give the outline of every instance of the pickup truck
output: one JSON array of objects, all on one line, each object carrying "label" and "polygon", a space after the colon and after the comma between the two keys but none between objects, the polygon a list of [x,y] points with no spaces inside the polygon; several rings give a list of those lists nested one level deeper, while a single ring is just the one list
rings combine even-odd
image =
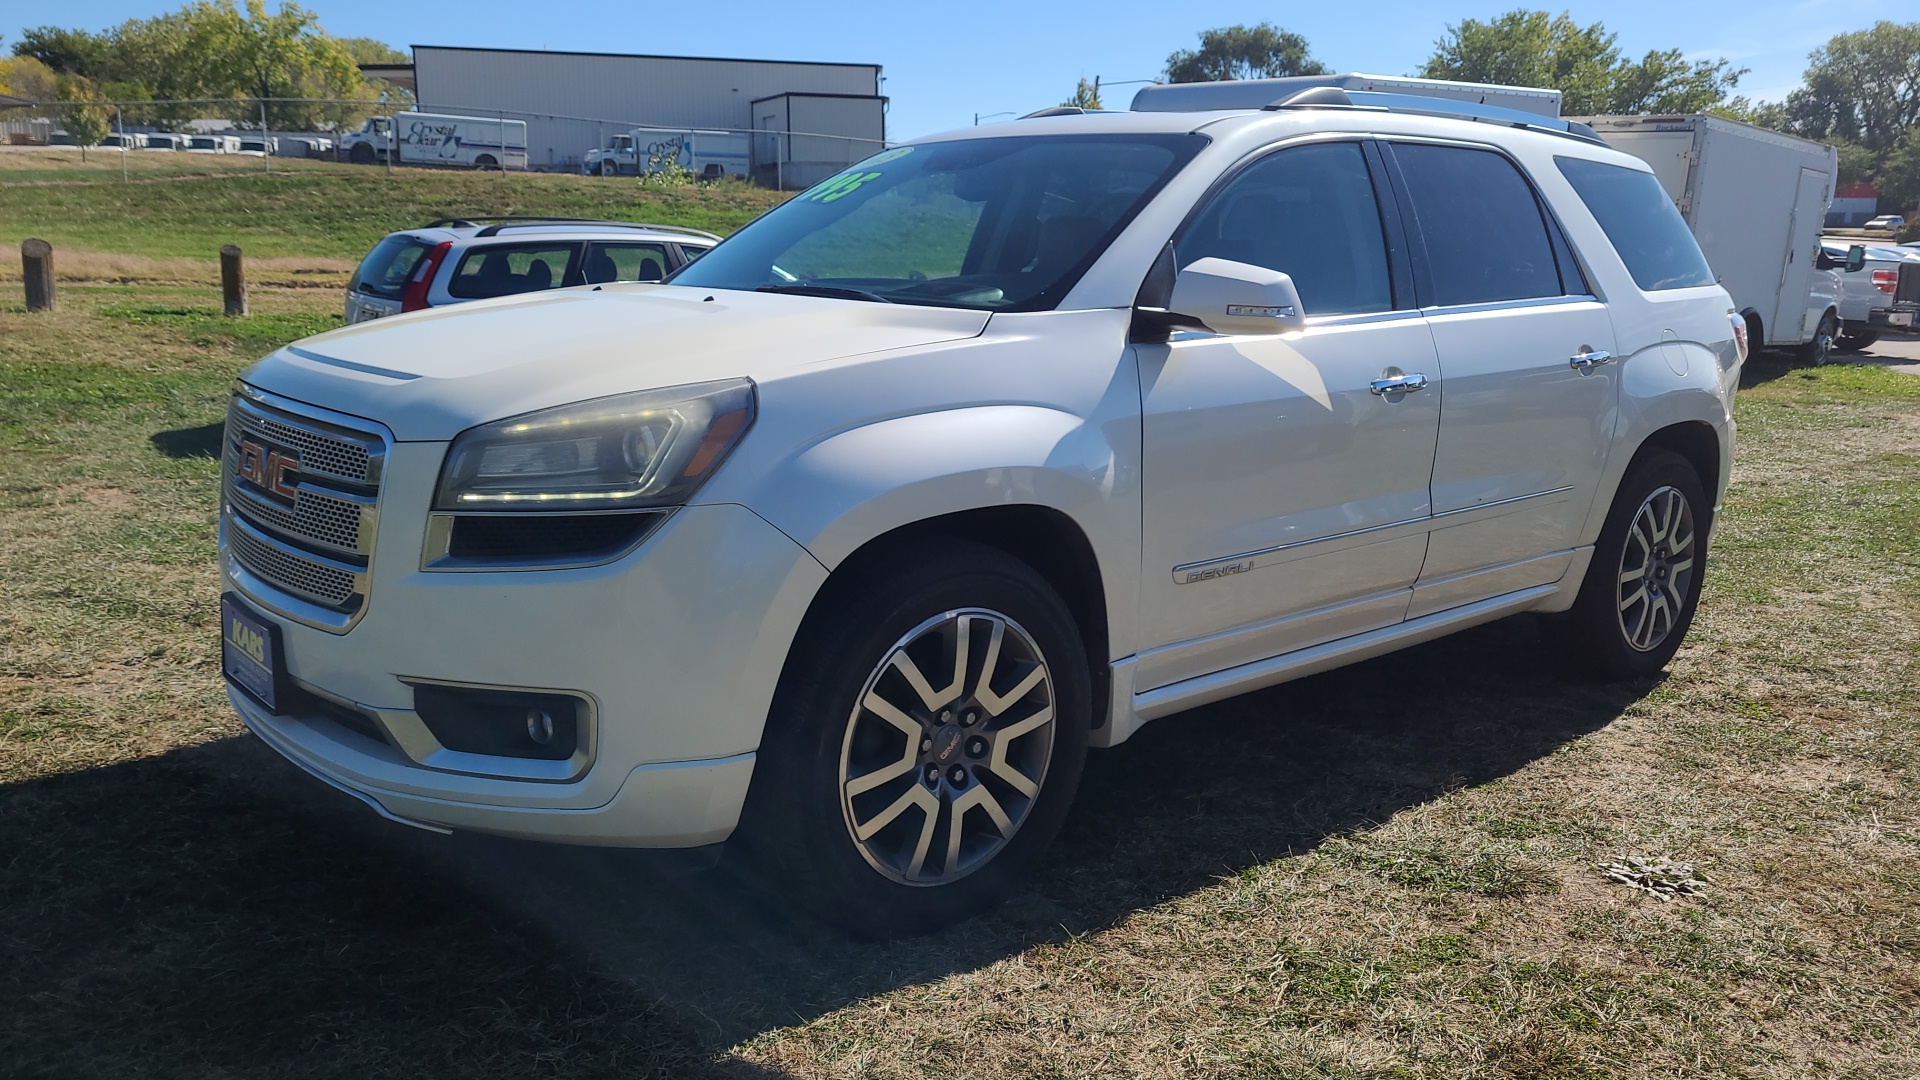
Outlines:
[{"label": "pickup truck", "polygon": [[[1822,259],[1840,272],[1841,290],[1838,307],[1842,324],[1834,348],[1852,353],[1872,346],[1886,329],[1912,329],[1920,309],[1920,249],[1878,245],[1864,246],[1839,237],[1822,238]],[[1851,258],[1853,249],[1860,249],[1861,259]],[[1910,283],[1904,292],[1900,287],[1903,277]]]}]

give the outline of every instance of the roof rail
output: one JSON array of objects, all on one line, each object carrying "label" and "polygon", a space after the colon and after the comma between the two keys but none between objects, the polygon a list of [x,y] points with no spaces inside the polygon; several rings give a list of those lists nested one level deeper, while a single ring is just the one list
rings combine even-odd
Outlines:
[{"label": "roof rail", "polygon": [[476,237],[490,237],[498,234],[502,229],[543,225],[574,225],[670,232],[718,241],[723,238],[710,232],[683,226],[598,219],[543,216],[469,216],[437,219],[422,228],[470,228],[485,222],[492,222],[477,233]]},{"label": "roof rail", "polygon": [[1081,115],[1091,110],[1077,106],[1058,106],[1041,109],[1024,115],[1019,119],[1027,119],[1058,116]]},{"label": "roof rail", "polygon": [[1263,111],[1305,108],[1357,108],[1464,119],[1530,129],[1601,145],[1606,145],[1593,129],[1585,124],[1503,107],[1416,95],[1347,90],[1330,86],[1320,86],[1302,90],[1261,107]]}]

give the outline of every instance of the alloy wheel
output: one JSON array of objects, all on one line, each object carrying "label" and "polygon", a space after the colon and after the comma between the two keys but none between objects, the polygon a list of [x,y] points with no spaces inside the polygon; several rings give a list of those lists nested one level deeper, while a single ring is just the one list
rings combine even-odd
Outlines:
[{"label": "alloy wheel", "polygon": [[1618,588],[1619,626],[1629,646],[1640,653],[1657,649],[1674,630],[1692,593],[1697,535],[1692,508],[1684,493],[1672,486],[1662,486],[1646,496],[1630,524],[1619,563]]},{"label": "alloy wheel", "polygon": [[1033,637],[1008,616],[982,608],[938,614],[901,637],[872,671],[849,718],[842,745],[839,778],[844,821],[856,849],[875,870],[897,883],[915,886],[944,886],[991,862],[1027,819],[1044,785],[1055,742],[1055,691],[1049,665]]}]

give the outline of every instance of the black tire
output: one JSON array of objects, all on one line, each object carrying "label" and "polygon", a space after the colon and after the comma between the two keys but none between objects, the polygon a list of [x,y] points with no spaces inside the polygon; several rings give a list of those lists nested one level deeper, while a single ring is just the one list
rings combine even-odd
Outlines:
[{"label": "black tire", "polygon": [[1877,330],[1855,324],[1843,325],[1840,333],[1835,340],[1834,348],[1839,351],[1852,353],[1861,351],[1876,343],[1882,334]]},{"label": "black tire", "polygon": [[498,168],[498,162],[492,155],[486,154],[480,154],[475,158],[474,165],[474,169],[482,171],[491,171]]},{"label": "black tire", "polygon": [[349,156],[352,163],[364,165],[373,164],[376,158],[375,152],[371,146],[365,143],[358,143],[351,148]]},{"label": "black tire", "polygon": [[1800,356],[1806,362],[1814,366],[1821,366],[1828,362],[1841,326],[1836,315],[1830,311],[1823,315],[1817,327],[1814,337],[1800,347]]},{"label": "black tire", "polygon": [[[1035,570],[1001,551],[971,542],[942,539],[840,570],[803,625],[775,695],[740,830],[730,848],[746,859],[770,897],[795,898],[826,921],[860,938],[922,933],[953,925],[1002,901],[1060,829],[1080,779],[1091,722],[1091,682],[1081,634],[1059,595]],[[891,659],[909,641],[915,669],[927,664],[926,684],[950,681],[951,705],[927,705]],[[952,674],[962,621],[970,640],[993,630],[987,614],[1002,616],[1006,649],[997,652],[980,640],[971,646],[967,670]],[[977,804],[960,812],[962,842],[973,845],[948,866],[954,806],[991,795],[996,814]],[[1043,699],[1051,699],[1052,723],[1009,738],[1006,750],[985,742],[1041,717]],[[898,704],[916,735],[863,704],[877,697]],[[1036,670],[1022,659],[1032,644],[1045,677],[1023,696],[1014,693]],[[859,780],[906,768],[868,791],[850,792]],[[1025,796],[1004,779],[1011,769],[1037,789]],[[982,691],[977,681],[990,653],[999,669]],[[943,619],[955,629],[949,641],[924,628]],[[886,763],[873,769],[854,762],[856,753]],[[968,782],[956,788],[946,781],[957,768]],[[934,874],[913,885],[904,874]],[[861,841],[855,827],[879,830]],[[910,802],[889,818],[883,808]]]},{"label": "black tire", "polygon": [[[1648,449],[1636,459],[1624,477],[1601,532],[1578,598],[1569,615],[1570,640],[1568,654],[1588,675],[1605,680],[1640,680],[1656,676],[1676,654],[1694,618],[1706,569],[1712,510],[1696,470],[1684,457],[1663,449]],[[1667,498],[1672,492],[1684,500],[1688,528],[1685,538],[1691,560],[1682,572],[1680,552],[1668,549],[1674,535],[1660,535],[1657,525],[1665,509],[1654,501]],[[1634,529],[1643,509],[1652,506],[1654,529]],[[1639,601],[1630,600],[1636,582],[1624,579],[1638,569],[1644,593]],[[1663,602],[1666,612],[1664,633],[1658,611]],[[1621,601],[1627,593],[1631,607]]]},{"label": "black tire", "polygon": [[599,167],[599,174],[603,177],[616,177],[618,174],[618,169],[616,163],[609,161],[602,161]]}]

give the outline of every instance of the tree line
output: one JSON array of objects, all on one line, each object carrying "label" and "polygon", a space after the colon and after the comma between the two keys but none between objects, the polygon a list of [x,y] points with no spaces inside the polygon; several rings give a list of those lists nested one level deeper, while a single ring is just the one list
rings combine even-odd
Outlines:
[{"label": "tree line", "polygon": [[[1722,60],[1687,60],[1680,49],[1650,50],[1637,59],[1622,53],[1615,34],[1598,21],[1584,27],[1566,13],[1518,9],[1487,20],[1466,19],[1449,26],[1415,74],[1429,78],[1550,88],[1562,92],[1562,113],[1567,116],[1710,113],[1838,146],[1841,182],[1875,182],[1883,198],[1906,209],[1920,205],[1920,23],[1879,22],[1867,30],[1838,34],[1810,55],[1802,86],[1778,102],[1755,102],[1733,93],[1746,70]],[[1162,77],[1173,83],[1330,74],[1302,35],[1264,22],[1204,30],[1197,49],[1177,50],[1168,57]],[[1067,105],[1100,108],[1098,87],[1083,79]]]},{"label": "tree line", "polygon": [[221,117],[247,129],[265,124],[271,130],[335,130],[355,126],[381,102],[386,85],[362,76],[359,63],[408,62],[408,56],[372,39],[339,39],[324,33],[315,14],[290,0],[270,14],[262,0],[194,0],[177,11],[151,18],[131,20],[102,32],[46,26],[27,28],[11,46],[11,59],[0,59],[0,92],[39,102],[58,102],[61,120],[77,142],[98,141],[105,133],[106,102],[122,102],[124,121],[174,129],[195,118]]}]

